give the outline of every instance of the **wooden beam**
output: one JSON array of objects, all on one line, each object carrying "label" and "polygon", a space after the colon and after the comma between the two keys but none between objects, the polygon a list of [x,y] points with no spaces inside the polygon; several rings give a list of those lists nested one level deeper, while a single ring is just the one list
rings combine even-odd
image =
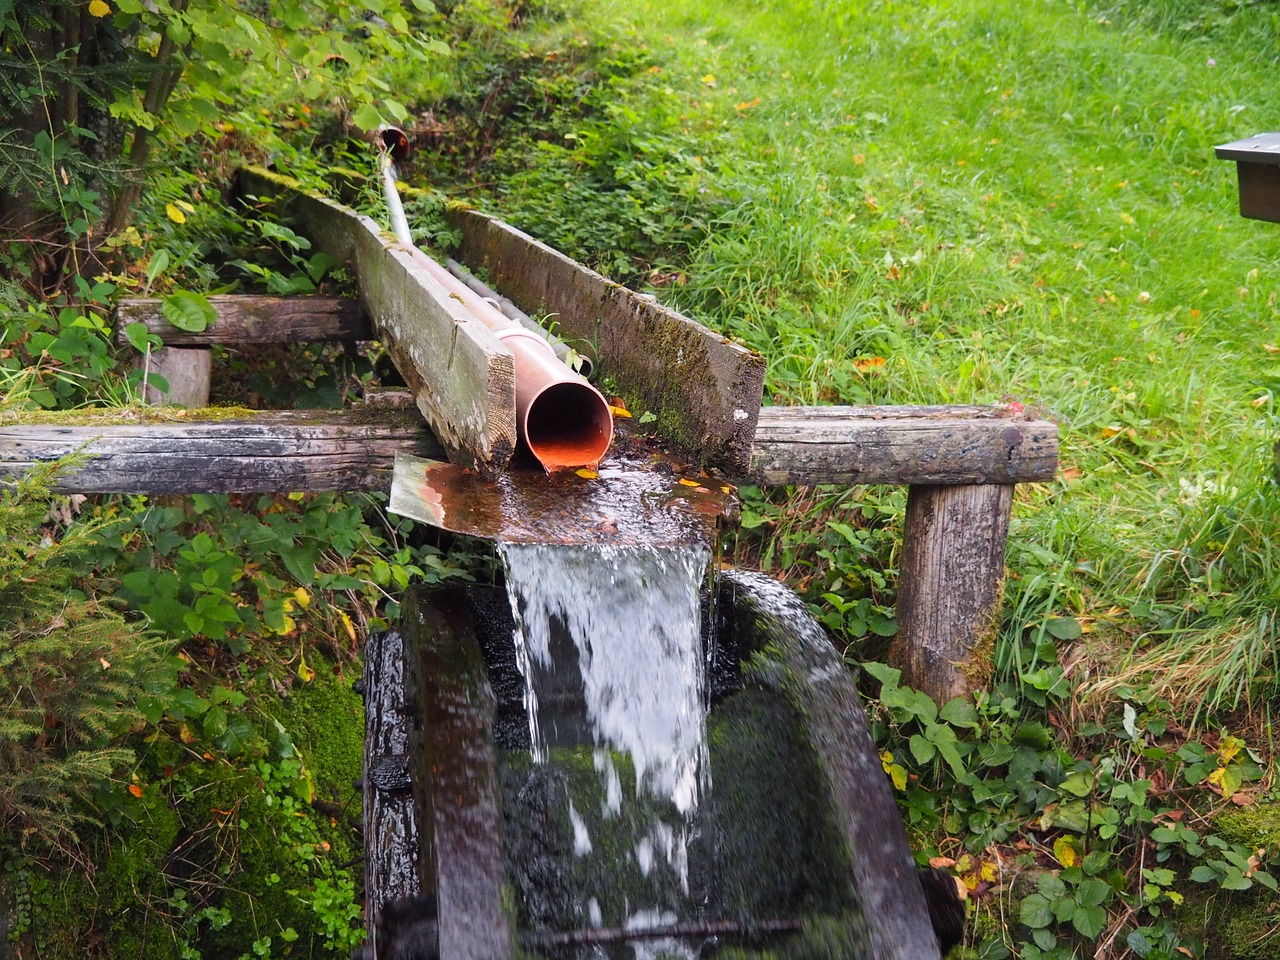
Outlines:
[{"label": "wooden beam", "polygon": [[963,406],[832,406],[828,407],[768,407],[761,410],[751,456],[749,482],[764,485],[809,484],[1002,484],[1051,480],[1056,472],[1058,453],[1057,424],[1014,413],[1003,407]]},{"label": "wooden beam", "polygon": [[442,457],[442,448],[413,411],[276,411],[234,416],[219,420],[176,417],[139,422],[0,424],[0,476],[15,476],[39,462],[58,459],[80,450],[90,458],[84,464],[63,474],[54,485],[58,492],[167,494],[383,490],[389,487],[394,456],[398,450],[426,457]]},{"label": "wooden beam", "polygon": [[664,306],[611,281],[505,223],[469,209],[453,208],[446,215],[464,236],[459,258],[472,268],[484,268],[498,290],[531,315],[555,313],[556,335],[573,346],[575,340],[591,346],[604,374],[612,377],[633,410],[656,414],[655,429],[704,464],[738,475],[747,470],[762,395],[765,358]]},{"label": "wooden beam", "polygon": [[409,250],[384,233],[374,221],[347,208],[302,190],[296,181],[258,168],[239,170],[240,195],[276,200],[275,209],[313,242],[316,248],[353,267],[360,284],[362,302],[381,340],[416,398],[420,410],[452,461],[492,475],[504,469],[516,446],[514,361],[510,352],[411,257]]},{"label": "wooden beam", "polygon": [[145,323],[148,332],[160,336],[166,347],[178,345],[206,345],[214,343],[265,343],[364,340],[374,339],[373,329],[359,301],[352,298],[313,296],[280,297],[249,295],[214,295],[207,298],[218,316],[204,331],[196,333],[173,326],[162,314],[163,299],[154,298],[125,298],[117,306],[117,341],[128,343],[124,329],[130,322]]},{"label": "wooden beam", "polygon": [[900,568],[897,608],[899,631],[890,648],[889,661],[903,671],[904,683],[929,694],[940,704],[985,687],[990,679],[991,657],[1000,620],[1006,546],[1014,486],[983,484],[962,486],[912,486],[909,491]]}]

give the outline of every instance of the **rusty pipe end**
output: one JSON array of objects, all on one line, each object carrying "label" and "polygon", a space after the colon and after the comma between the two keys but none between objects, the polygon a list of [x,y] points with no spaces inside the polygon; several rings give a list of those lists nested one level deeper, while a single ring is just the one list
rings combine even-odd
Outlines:
[{"label": "rusty pipe end", "polygon": [[585,467],[594,469],[607,451],[613,436],[612,414],[605,399],[593,386],[575,377],[551,383],[539,392],[528,405],[524,418],[524,436],[529,449],[548,472]]},{"label": "rusty pipe end", "polygon": [[377,131],[377,141],[388,154],[394,163],[399,163],[409,156],[411,149],[410,141],[406,132],[398,127],[390,126],[384,126]]}]

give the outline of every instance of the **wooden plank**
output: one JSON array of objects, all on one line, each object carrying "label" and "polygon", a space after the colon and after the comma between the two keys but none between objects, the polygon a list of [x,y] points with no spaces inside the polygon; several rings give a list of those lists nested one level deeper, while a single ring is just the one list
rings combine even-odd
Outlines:
[{"label": "wooden plank", "polygon": [[316,248],[353,267],[360,284],[362,302],[380,338],[417,400],[419,409],[453,461],[493,475],[504,469],[516,446],[514,360],[488,329],[442,288],[413,258],[408,249],[383,233],[374,221],[340,205],[303,191],[295,181],[255,167],[239,170],[240,194],[276,200],[275,209],[312,241]]},{"label": "wooden plank", "polygon": [[483,268],[493,280],[493,285],[528,314],[555,313],[558,336],[573,346],[575,340],[591,346],[604,374],[612,377],[633,410],[654,412],[658,432],[703,463],[739,475],[747,470],[763,388],[765,364],[763,357],[662,305],[609,280],[503,222],[466,208],[448,210],[449,221],[464,234],[460,259],[473,268]]},{"label": "wooden plank", "polygon": [[1000,620],[1007,538],[1014,485],[983,484],[951,486],[911,486],[908,496],[897,605],[899,631],[890,648],[889,661],[902,670],[905,684],[930,694],[939,704],[986,687],[990,677],[991,657]]},{"label": "wooden plank", "polygon": [[273,411],[214,420],[177,417],[139,422],[0,424],[0,476],[18,475],[38,462],[55,460],[80,450],[90,458],[81,466],[67,471],[54,486],[59,492],[148,494],[384,490],[389,487],[394,456],[398,450],[429,458],[443,456],[443,450],[413,411]]},{"label": "wooden plank", "polygon": [[855,673],[847,667],[821,624],[812,616],[803,600],[784,585],[763,574],[735,569],[721,573],[720,608],[727,620],[721,626],[745,663],[757,651],[765,651],[765,661],[780,660],[785,692],[799,710],[824,780],[836,827],[844,843],[850,880],[861,905],[871,949],[864,955],[881,960],[938,960],[939,953],[923,891],[919,884],[900,813],[858,694]]},{"label": "wooden plank", "polygon": [[1058,432],[1056,424],[1015,413],[1004,407],[958,406],[766,407],[760,412],[748,477],[755,484],[1002,484],[1050,480],[1055,474],[1058,456]]},{"label": "wooden plank", "polygon": [[410,738],[414,794],[421,838],[421,898],[435,907],[439,942],[436,956],[444,960],[508,960],[514,947],[504,900],[508,897],[502,844],[503,827],[492,726],[496,703],[464,588],[414,588],[406,602],[403,621],[414,691],[421,715]]},{"label": "wooden plank", "polygon": [[218,316],[205,330],[195,333],[173,326],[162,314],[163,299],[154,298],[125,298],[117,304],[117,341],[123,344],[128,342],[123,328],[130,323],[139,322],[146,324],[147,332],[160,336],[166,347],[178,345],[206,345],[214,343],[265,343],[367,340],[374,338],[373,328],[359,301],[352,298],[313,296],[280,297],[248,295],[214,295],[207,298]]}]

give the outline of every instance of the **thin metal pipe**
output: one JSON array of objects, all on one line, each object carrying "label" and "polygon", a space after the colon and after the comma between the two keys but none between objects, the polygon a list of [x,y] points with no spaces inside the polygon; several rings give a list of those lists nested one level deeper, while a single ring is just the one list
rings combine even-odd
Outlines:
[{"label": "thin metal pipe", "polygon": [[613,436],[612,412],[603,396],[587,381],[559,360],[545,339],[526,330],[483,299],[413,243],[396,184],[393,160],[407,154],[408,140],[402,132],[389,127],[381,133],[382,145],[379,164],[383,179],[383,189],[393,230],[415,261],[490,330],[514,357],[517,431],[520,439],[548,472],[579,467],[595,467],[608,448]]},{"label": "thin metal pipe", "polygon": [[[474,275],[464,265],[449,257],[444,264],[449,271],[483,299],[491,302],[507,317],[517,322],[523,327],[543,337],[551,346],[557,357],[584,377],[590,378],[594,368],[593,362],[589,356],[576,350],[557,337],[515,305],[513,301],[497,292]],[[578,359],[576,365],[571,362],[572,357]]]}]

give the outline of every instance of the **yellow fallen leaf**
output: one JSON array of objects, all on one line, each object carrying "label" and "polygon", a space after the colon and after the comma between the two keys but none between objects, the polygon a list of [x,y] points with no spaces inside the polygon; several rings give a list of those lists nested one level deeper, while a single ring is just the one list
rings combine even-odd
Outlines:
[{"label": "yellow fallen leaf", "polygon": [[701,82],[709,86],[715,86],[716,82],[716,77],[710,73],[701,78]]},{"label": "yellow fallen leaf", "polygon": [[632,418],[633,416],[628,410],[623,407],[609,405],[609,409],[613,416],[617,418],[628,419]]},{"label": "yellow fallen leaf", "polygon": [[182,210],[172,203],[166,204],[166,212],[169,218],[175,222],[181,224],[186,223],[186,217]]},{"label": "yellow fallen leaf", "polygon": [[682,485],[697,487],[701,486],[699,481],[686,478],[680,478],[678,482]]},{"label": "yellow fallen leaf", "polygon": [[599,476],[598,472],[594,470],[586,468],[575,470],[576,475],[585,479],[597,479]]},{"label": "yellow fallen leaf", "polygon": [[759,105],[761,102],[761,97],[756,97],[752,99],[753,100],[740,102],[735,105],[735,109],[739,111],[747,110]]},{"label": "yellow fallen leaf", "polygon": [[131,795],[136,798],[141,798],[144,791],[138,784],[129,784],[128,790]]},{"label": "yellow fallen leaf", "polygon": [[91,0],[88,6],[88,11],[90,15],[96,18],[102,18],[111,14],[112,10],[109,4],[101,0]]},{"label": "yellow fallen leaf", "polygon": [[1054,856],[1063,867],[1075,866],[1079,861],[1079,852],[1073,839],[1068,836],[1061,836],[1053,844]]},{"label": "yellow fallen leaf", "polygon": [[355,642],[357,638],[356,632],[353,624],[348,614],[344,611],[338,611],[339,617],[351,641]]},{"label": "yellow fallen leaf", "polygon": [[311,597],[307,590],[303,587],[299,587],[292,593],[299,606],[304,609],[308,607],[311,601]]},{"label": "yellow fallen leaf", "polygon": [[1263,350],[1269,353],[1274,354],[1280,353],[1280,346],[1269,344],[1263,344],[1262,347]]},{"label": "yellow fallen leaf", "polygon": [[300,655],[299,660],[299,664],[297,670],[298,676],[305,682],[310,683],[315,675],[315,671],[307,664],[305,658]]}]

